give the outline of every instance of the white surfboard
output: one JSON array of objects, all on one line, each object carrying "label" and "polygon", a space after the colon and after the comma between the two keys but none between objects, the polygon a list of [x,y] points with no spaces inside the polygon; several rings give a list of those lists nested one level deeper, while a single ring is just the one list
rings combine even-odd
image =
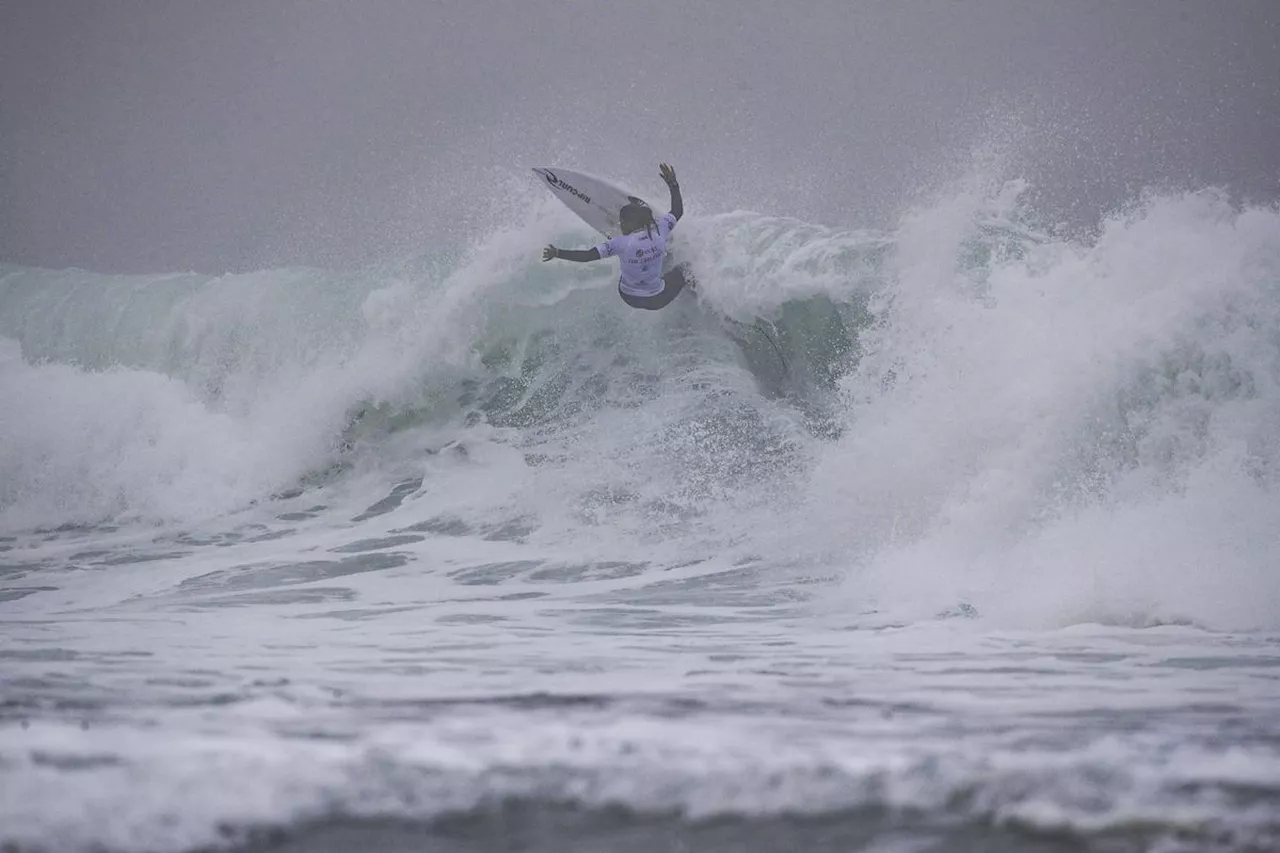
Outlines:
[{"label": "white surfboard", "polygon": [[606,237],[613,237],[619,233],[619,210],[628,203],[634,201],[648,202],[626,189],[604,179],[573,170],[554,167],[536,167],[532,169],[543,181],[545,186],[563,203],[586,223]]}]

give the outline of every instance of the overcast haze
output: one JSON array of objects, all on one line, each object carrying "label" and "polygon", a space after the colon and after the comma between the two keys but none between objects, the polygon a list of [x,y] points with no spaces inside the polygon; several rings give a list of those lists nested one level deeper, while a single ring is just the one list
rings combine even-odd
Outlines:
[{"label": "overcast haze", "polygon": [[351,266],[477,235],[503,186],[520,186],[532,164],[557,163],[655,185],[658,160],[676,163],[693,213],[749,208],[837,225],[873,225],[893,216],[912,195],[962,168],[970,150],[986,141],[1006,142],[1007,168],[1037,181],[1046,210],[1079,223],[1150,184],[1194,188],[1216,183],[1253,199],[1273,200],[1280,185],[1280,1],[1151,0],[858,2],[488,0],[355,3],[9,0],[0,7],[0,261],[123,272],[243,270],[292,264]]}]

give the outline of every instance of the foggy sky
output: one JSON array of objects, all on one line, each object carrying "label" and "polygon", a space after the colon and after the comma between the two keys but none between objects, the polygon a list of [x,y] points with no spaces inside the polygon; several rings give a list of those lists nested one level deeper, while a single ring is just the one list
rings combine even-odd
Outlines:
[{"label": "foggy sky", "polygon": [[534,189],[527,167],[552,163],[610,175],[652,192],[659,159],[676,164],[692,214],[747,208],[834,225],[885,224],[917,193],[963,171],[978,148],[999,150],[1003,169],[1035,180],[1046,211],[1080,223],[1152,185],[1195,189],[1212,183],[1265,202],[1280,197],[1280,0],[634,0],[351,0],[3,0],[0,4],[0,261],[121,272],[245,270],[294,264],[352,266],[478,236],[511,195]]}]

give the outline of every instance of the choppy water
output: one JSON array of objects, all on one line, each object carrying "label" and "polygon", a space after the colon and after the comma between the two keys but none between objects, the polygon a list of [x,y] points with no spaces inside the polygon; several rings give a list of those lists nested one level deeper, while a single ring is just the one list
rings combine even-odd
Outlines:
[{"label": "choppy water", "polygon": [[350,274],[293,269],[242,276],[113,277],[0,267],[0,798],[0,845],[17,850],[486,850],[1262,851],[1280,848],[1280,245],[1280,213],[1234,207],[1212,192],[1152,198],[1084,242],[1039,230],[1012,183],[989,195],[961,192],[907,216],[893,233],[842,232],[743,212],[689,219],[681,228],[700,291],[658,314],[631,312],[615,298],[607,265],[540,265],[537,246],[584,235],[551,201],[527,223],[468,248]]}]

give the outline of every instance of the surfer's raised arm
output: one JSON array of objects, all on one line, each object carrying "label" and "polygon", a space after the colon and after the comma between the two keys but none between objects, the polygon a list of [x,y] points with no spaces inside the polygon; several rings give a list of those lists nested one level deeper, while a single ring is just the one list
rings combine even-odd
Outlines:
[{"label": "surfer's raised arm", "polygon": [[678,220],[682,217],[683,209],[681,193],[674,168],[666,163],[660,163],[660,175],[669,188],[671,197],[670,206],[670,213]]}]

